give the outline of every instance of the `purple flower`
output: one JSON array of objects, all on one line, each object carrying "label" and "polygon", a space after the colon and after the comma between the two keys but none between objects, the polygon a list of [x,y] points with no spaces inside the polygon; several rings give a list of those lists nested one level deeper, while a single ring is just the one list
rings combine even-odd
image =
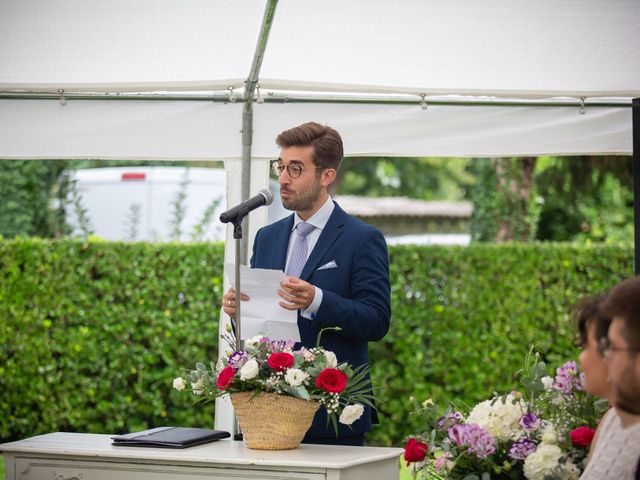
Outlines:
[{"label": "purple flower", "polygon": [[553,386],[554,389],[564,394],[570,395],[573,390],[573,382],[569,377],[565,376],[556,376]]},{"label": "purple flower", "polygon": [[556,375],[553,388],[564,394],[568,395],[572,394],[574,388],[578,390],[582,389],[581,381],[578,375],[577,367],[575,361],[571,361],[566,363],[561,367],[556,370]]},{"label": "purple flower", "polygon": [[441,430],[446,430],[454,426],[463,422],[463,417],[461,413],[457,412],[452,412],[448,414],[440,417],[437,422],[437,428]]},{"label": "purple flower", "polygon": [[521,417],[519,421],[519,425],[526,431],[530,431],[539,428],[540,424],[539,419],[536,414],[532,413],[527,413]]},{"label": "purple flower", "polygon": [[243,366],[248,359],[248,354],[244,351],[237,351],[230,356],[228,362],[229,366],[237,370]]},{"label": "purple flower", "polygon": [[291,350],[295,344],[295,340],[274,340],[272,341],[265,337],[266,343],[270,343],[270,348],[272,353],[281,352],[287,350]]},{"label": "purple flower", "polygon": [[468,447],[468,451],[475,454],[479,458],[485,458],[495,453],[496,449],[495,440],[491,434],[483,428],[476,424],[461,424],[450,428],[448,431],[449,436],[458,447],[464,446]]},{"label": "purple flower", "polygon": [[578,369],[577,371],[577,366],[575,361],[567,361],[563,366],[559,367],[556,371],[557,374],[567,374],[567,375],[575,377],[577,375]]},{"label": "purple flower", "polygon": [[512,459],[519,460],[524,460],[527,456],[536,451],[537,447],[536,442],[530,439],[523,437],[514,442],[509,451],[508,454]]}]

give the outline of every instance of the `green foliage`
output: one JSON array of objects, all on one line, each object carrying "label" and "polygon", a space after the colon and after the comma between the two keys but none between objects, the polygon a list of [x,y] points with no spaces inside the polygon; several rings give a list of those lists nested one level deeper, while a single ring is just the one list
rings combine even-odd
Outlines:
[{"label": "green foliage", "polygon": [[0,235],[5,237],[26,236],[55,237],[67,233],[64,214],[66,190],[63,174],[66,165],[64,161],[51,160],[43,161],[27,161],[5,160],[0,162],[0,215]]},{"label": "green foliage", "polygon": [[94,233],[88,211],[84,206],[82,200],[82,196],[79,191],[76,178],[69,183],[69,189],[71,196],[71,203],[74,208],[77,221],[77,227],[80,234],[80,238],[86,239]]},{"label": "green foliage", "polygon": [[125,231],[126,239],[130,241],[135,241],[139,233],[139,229],[141,221],[141,216],[142,204],[137,202],[133,202],[129,207],[129,211],[126,218],[125,225]]},{"label": "green foliage", "polygon": [[[219,302],[222,296],[222,244],[143,244],[15,239],[0,241],[0,438],[5,441],[57,430],[118,433],[163,425],[212,426],[214,405],[196,406],[190,397],[171,389],[171,380],[197,361],[217,358]],[[371,444],[401,445],[404,436],[419,430],[409,397],[445,402],[453,399],[472,404],[513,386],[512,375],[532,343],[549,364],[558,365],[576,356],[569,308],[579,297],[604,290],[632,273],[633,249],[619,246],[517,245],[476,245],[468,248],[398,246],[390,248],[393,314],[390,331],[383,341],[370,344],[371,368],[382,423],[367,438]]]},{"label": "green foliage", "polygon": [[426,200],[460,200],[466,198],[469,187],[473,184],[474,178],[468,171],[472,159],[452,158],[432,158],[348,157],[343,160],[338,181],[337,192],[342,195],[385,196],[403,196]]},{"label": "green foliage", "polygon": [[203,241],[205,232],[206,232],[214,219],[213,215],[214,215],[216,210],[222,201],[222,197],[218,197],[213,199],[206,208],[200,220],[197,224],[193,226],[191,234],[191,241]]},{"label": "green foliage", "polygon": [[123,432],[167,424],[213,426],[213,409],[194,408],[192,399],[171,389],[171,380],[197,359],[217,357],[219,302],[222,296],[222,244],[165,244],[161,245],[16,239],[0,242],[0,370],[0,438],[7,440],[53,431]]},{"label": "green foliage", "polygon": [[633,238],[633,192],[631,162],[631,157],[620,156],[610,157],[572,157],[568,158],[540,157],[536,165],[536,183],[543,202],[537,238],[541,240],[564,241],[570,240],[607,242],[628,241]]}]

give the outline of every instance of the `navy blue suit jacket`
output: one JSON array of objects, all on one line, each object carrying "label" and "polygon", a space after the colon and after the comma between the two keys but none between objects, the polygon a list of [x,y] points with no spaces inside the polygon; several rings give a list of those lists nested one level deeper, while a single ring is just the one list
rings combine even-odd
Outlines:
[{"label": "navy blue suit jacket", "polygon": [[[335,207],[305,265],[300,278],[323,290],[323,299],[316,316],[311,320],[297,315],[302,346],[315,348],[318,332],[322,327],[337,326],[342,328],[340,332],[329,331],[323,333],[321,343],[324,348],[335,353],[339,362],[347,362],[355,367],[368,363],[368,341],[378,341],[386,335],[390,322],[390,288],[387,245],[382,234],[375,228],[347,214],[334,202]],[[294,219],[294,214],[259,230],[254,241],[251,267],[284,270],[288,246]],[[371,429],[372,419],[377,422],[377,416],[367,407],[362,417],[349,428],[340,424],[339,436],[365,433]],[[332,426],[326,427],[326,412],[322,408],[315,418],[309,434],[315,436],[336,436]],[[333,261],[336,268],[319,268]]]}]

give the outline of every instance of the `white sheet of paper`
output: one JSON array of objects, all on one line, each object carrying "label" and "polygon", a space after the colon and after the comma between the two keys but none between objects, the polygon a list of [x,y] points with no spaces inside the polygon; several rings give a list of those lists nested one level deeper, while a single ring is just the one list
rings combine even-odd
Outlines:
[{"label": "white sheet of paper", "polygon": [[[283,299],[276,293],[280,288],[280,283],[285,277],[283,270],[258,269],[252,269],[244,265],[240,265],[241,292],[249,296],[250,300],[241,302],[241,339],[245,340],[257,335],[264,335],[273,340],[291,340],[300,341],[300,336],[297,323],[297,311],[286,310],[277,304]],[[231,263],[225,263],[225,270],[228,274],[228,280],[231,286],[235,288],[235,265]]]}]

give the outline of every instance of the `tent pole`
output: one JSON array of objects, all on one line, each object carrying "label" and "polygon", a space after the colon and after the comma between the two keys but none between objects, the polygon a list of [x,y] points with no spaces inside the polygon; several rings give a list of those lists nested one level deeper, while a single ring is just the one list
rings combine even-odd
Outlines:
[{"label": "tent pole", "polygon": [[633,143],[633,172],[634,194],[634,256],[635,274],[640,276],[640,98],[634,98],[632,101],[632,121]]},{"label": "tent pole", "polygon": [[[578,107],[585,106],[590,109],[595,108],[631,108],[631,102],[627,99],[587,99],[583,104],[577,99],[503,99],[499,98],[489,99],[464,97],[456,98],[435,97],[427,97],[429,106],[464,106],[487,107]],[[263,103],[290,103],[387,105],[420,105],[421,99],[413,95],[406,95],[402,97],[381,95],[343,96],[326,93],[309,94],[299,93],[281,93],[269,90],[269,95],[262,98]],[[221,103],[229,103],[229,92],[211,92],[207,93],[179,92],[170,93],[166,92],[144,93],[125,92],[121,93],[87,92],[71,92],[65,92],[65,99],[70,100],[136,101],[193,101]],[[51,92],[7,91],[0,90],[0,99],[25,100],[40,100],[47,99],[59,101],[60,94]],[[244,96],[236,101],[245,102]],[[257,85],[257,81],[252,84]]]},{"label": "tent pole", "polygon": [[[242,125],[242,182],[241,195],[242,201],[247,200],[250,196],[251,172],[251,160],[253,129],[253,113],[254,93],[259,77],[260,68],[263,60],[269,34],[274,17],[277,0],[269,0],[266,6],[261,28],[249,75],[245,83],[243,112]],[[246,265],[248,262],[248,235],[245,234],[240,242],[242,242],[240,250],[241,263]],[[247,215],[244,232],[249,233],[248,224],[249,220]]]}]

